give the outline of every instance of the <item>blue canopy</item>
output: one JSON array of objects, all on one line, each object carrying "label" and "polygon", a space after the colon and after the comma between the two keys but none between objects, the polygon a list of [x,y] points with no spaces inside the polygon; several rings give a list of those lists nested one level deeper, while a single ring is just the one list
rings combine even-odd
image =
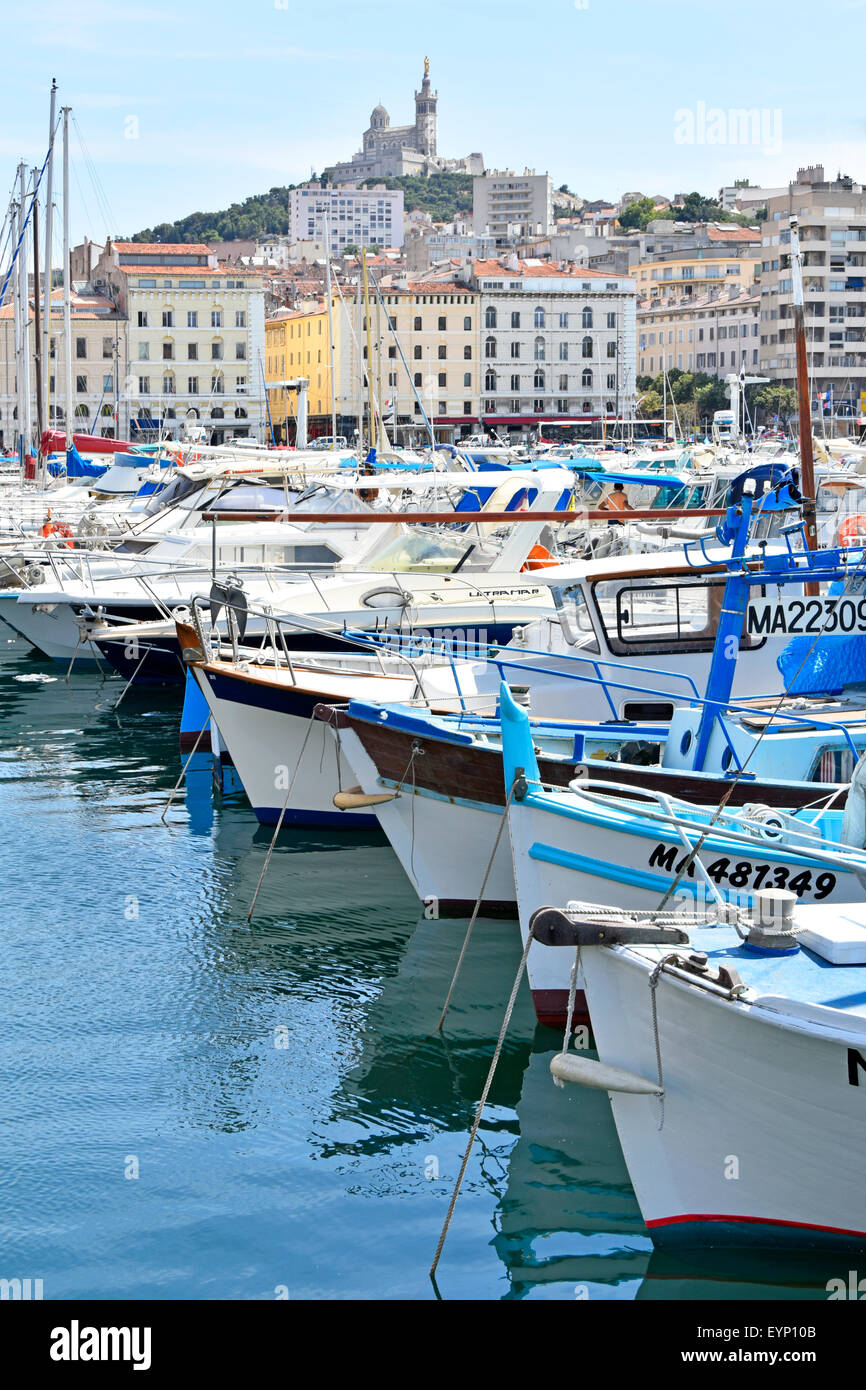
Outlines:
[{"label": "blue canopy", "polygon": [[107,466],[99,465],[84,461],[74,444],[67,449],[66,462],[66,469],[67,477],[90,477],[97,478],[102,476],[107,470]]}]

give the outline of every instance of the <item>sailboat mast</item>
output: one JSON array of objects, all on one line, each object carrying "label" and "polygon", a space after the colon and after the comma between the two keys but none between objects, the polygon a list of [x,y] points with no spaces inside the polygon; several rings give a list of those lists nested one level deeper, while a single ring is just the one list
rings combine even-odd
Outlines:
[{"label": "sailboat mast", "polygon": [[74,408],[72,389],[71,287],[70,241],[69,218],[70,205],[69,190],[69,116],[70,108],[65,106],[62,110],[63,120],[63,317],[64,339],[65,405],[65,429],[67,450],[72,444],[72,417]]},{"label": "sailboat mast", "polygon": [[[22,367],[22,327],[20,278],[21,268],[20,256],[16,255],[14,262],[13,297],[14,323],[15,363],[17,445],[20,466],[23,472],[25,455],[23,429],[24,412],[22,393],[23,374]],[[16,241],[20,235],[21,215],[17,201],[13,201],[11,207],[13,234]]]},{"label": "sailboat mast", "polygon": [[43,324],[43,336],[44,349],[42,387],[46,426],[50,426],[50,341],[53,209],[53,164],[57,83],[53,78],[50,96],[49,139],[47,172],[46,198]]},{"label": "sailboat mast", "polygon": [[793,286],[793,309],[795,336],[801,471],[801,486],[806,544],[811,551],[817,549],[816,511],[812,431],[808,372],[802,264],[799,239],[798,217],[794,215],[790,218],[791,240],[791,263]]},{"label": "sailboat mast", "polygon": [[336,440],[337,428],[335,356],[335,346],[330,251],[330,218],[327,216],[325,225],[326,231],[326,290],[328,317],[330,382],[331,388],[331,430],[332,444]]},{"label": "sailboat mast", "polygon": [[378,442],[378,433],[374,407],[371,324],[371,318],[369,294],[369,280],[366,255],[366,246],[362,250],[362,270],[366,335],[367,363],[366,371],[368,390],[369,434],[370,444],[375,448]]},{"label": "sailboat mast", "polygon": [[41,444],[44,425],[43,400],[43,355],[40,313],[39,246],[39,228],[38,211],[37,172],[33,170],[33,260],[35,363],[36,379],[36,402],[38,451],[40,459],[42,454]]},{"label": "sailboat mast", "polygon": [[18,259],[19,263],[19,284],[21,299],[21,343],[22,349],[21,364],[23,415],[20,419],[25,443],[24,448],[25,453],[29,453],[32,443],[31,437],[32,431],[30,388],[29,298],[27,243],[25,234],[26,218],[26,167],[22,162],[19,166],[19,232],[20,242]]}]

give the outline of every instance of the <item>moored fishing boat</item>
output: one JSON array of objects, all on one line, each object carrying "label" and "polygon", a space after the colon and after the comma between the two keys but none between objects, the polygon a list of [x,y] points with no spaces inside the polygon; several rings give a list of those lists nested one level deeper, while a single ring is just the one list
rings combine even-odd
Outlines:
[{"label": "moored fishing boat", "polygon": [[[640,919],[585,904],[539,914],[533,925],[541,940],[555,930],[560,941],[580,944],[581,968],[601,1067],[565,1049],[550,1065],[555,1077],[609,1089],[616,1127],[643,1216],[655,1244],[789,1246],[866,1245],[866,1209],[861,1156],[866,1137],[866,1116],[860,1092],[866,1075],[866,913],[861,902],[844,906],[795,904],[792,894],[764,895],[747,919],[683,923],[684,929],[663,925],[651,912]],[[539,949],[574,960],[575,950],[544,946]]]}]

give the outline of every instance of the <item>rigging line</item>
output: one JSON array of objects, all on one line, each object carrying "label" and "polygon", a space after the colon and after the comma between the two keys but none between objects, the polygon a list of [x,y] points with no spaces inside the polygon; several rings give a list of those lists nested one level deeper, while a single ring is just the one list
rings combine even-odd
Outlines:
[{"label": "rigging line", "polygon": [[0,305],[4,301],[7,287],[22,244],[26,235],[41,182],[47,166],[50,155],[50,150],[46,156],[32,189],[25,197],[25,201],[29,199],[29,207],[23,219],[23,224],[15,248],[9,268],[0,291]]},{"label": "rigging line", "polygon": [[71,111],[72,120],[93,185],[97,200],[102,205],[100,211],[106,218],[106,228],[110,235],[110,227],[118,225],[106,191],[98,173],[97,167],[88,149],[74,111]]},{"label": "rigging line", "polygon": [[514,981],[494,1053],[476,1113],[464,1155],[429,1273],[434,1282],[436,1271],[474,1144],[502,1050],[526,966],[529,950],[534,938],[530,927]]},{"label": "rigging line", "polygon": [[487,863],[478,896],[475,902],[472,913],[437,1027],[437,1032],[442,1030],[466,952],[476,919],[480,911],[487,883],[498,849],[504,826],[507,822],[508,811],[514,794],[514,784],[512,784],[502,812],[492,850]]},{"label": "rigging line", "polygon": [[[784,701],[788,697],[797,679],[824,633],[831,614],[828,613],[822,628],[817,634],[781,695],[742,766],[738,769],[714,813],[689,854],[682,862],[680,869],[658,905],[658,910],[662,910],[698,855],[710,832],[727,805],[735,788],[746,771],[751,760],[772,724]],[[863,557],[850,573],[840,596],[840,602],[853,581],[866,563],[866,551]]]}]

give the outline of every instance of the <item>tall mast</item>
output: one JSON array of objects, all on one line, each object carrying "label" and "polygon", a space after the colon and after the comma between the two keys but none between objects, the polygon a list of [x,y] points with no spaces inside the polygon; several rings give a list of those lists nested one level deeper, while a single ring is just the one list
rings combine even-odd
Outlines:
[{"label": "tall mast", "polygon": [[332,443],[336,438],[337,429],[335,358],[335,347],[330,255],[330,218],[326,216],[325,226],[326,246],[326,290],[328,317],[329,351],[331,395],[331,431]]},{"label": "tall mast", "polygon": [[55,126],[56,95],[57,89],[56,79],[53,79],[50,96],[49,140],[48,153],[46,199],[44,279],[43,334],[44,349],[42,387],[42,397],[44,404],[46,426],[50,426],[50,330],[51,308],[52,253],[53,198],[53,161]]},{"label": "tall mast", "polygon": [[[15,375],[16,409],[16,446],[19,457],[19,465],[23,472],[25,451],[24,446],[23,425],[24,413],[22,393],[23,374],[22,369],[22,330],[20,280],[20,257],[16,255],[14,261],[13,296],[14,325]],[[16,242],[20,233],[20,211],[17,202],[13,200],[11,210],[13,237]]]},{"label": "tall mast", "polygon": [[66,449],[72,446],[72,415],[74,410],[72,388],[71,284],[69,217],[69,116],[70,108],[65,106],[62,110],[63,120],[63,317],[64,339],[65,410]]},{"label": "tall mast", "polygon": [[378,432],[374,409],[371,321],[369,294],[369,281],[366,254],[366,247],[362,247],[362,267],[367,357],[367,368],[369,435],[371,447],[375,447],[378,442]]},{"label": "tall mast", "polygon": [[791,236],[791,262],[793,286],[793,306],[795,335],[801,471],[801,486],[806,544],[811,551],[817,549],[816,512],[812,430],[807,355],[802,267],[797,216],[793,215],[790,220]]},{"label": "tall mast", "polygon": [[42,454],[41,443],[44,425],[43,400],[43,378],[42,373],[43,359],[40,317],[39,246],[38,200],[37,189],[37,172],[34,168],[33,175],[33,253],[34,319],[37,425],[38,450],[40,458]]},{"label": "tall mast", "polygon": [[19,166],[19,232],[20,242],[18,259],[19,263],[19,284],[21,300],[21,390],[23,405],[23,417],[19,417],[23,433],[25,453],[29,453],[32,443],[31,436],[32,430],[30,388],[29,298],[27,243],[24,235],[26,222],[26,167],[22,162]]}]

